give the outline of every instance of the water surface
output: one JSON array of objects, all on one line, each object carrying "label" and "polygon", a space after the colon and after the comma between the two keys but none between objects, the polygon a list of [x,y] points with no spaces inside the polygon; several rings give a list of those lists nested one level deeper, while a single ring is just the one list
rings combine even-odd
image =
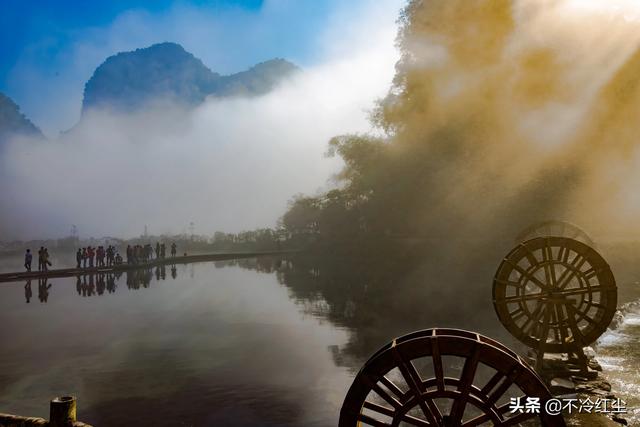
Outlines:
[{"label": "water surface", "polygon": [[[40,282],[0,284],[0,341],[6,345],[0,353],[0,411],[47,418],[49,398],[69,393],[79,397],[79,419],[100,426],[119,426],[134,418],[142,425],[167,426],[336,426],[341,403],[358,369],[370,355],[393,338],[415,330],[436,327],[455,327],[484,333],[523,354],[527,349],[513,339],[497,320],[491,300],[491,281],[496,265],[468,260],[457,267],[431,259],[407,261],[397,257],[297,257],[287,260],[265,258],[237,261],[170,266],[121,274],[59,279]],[[629,328],[615,332],[627,336],[618,348],[601,342],[597,349],[616,392],[635,406],[640,379],[636,370],[624,369],[617,374],[614,367],[636,363],[639,351],[635,317],[629,316]],[[615,264],[622,304],[640,297],[636,283],[640,273],[627,262]]]}]

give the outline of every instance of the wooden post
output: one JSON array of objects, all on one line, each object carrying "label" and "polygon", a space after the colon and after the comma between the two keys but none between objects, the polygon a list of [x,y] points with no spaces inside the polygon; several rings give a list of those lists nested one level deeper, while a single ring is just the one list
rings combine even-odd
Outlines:
[{"label": "wooden post", "polygon": [[76,398],[72,396],[61,396],[53,399],[50,404],[50,414],[49,427],[70,427],[76,420],[77,415],[76,410]]}]

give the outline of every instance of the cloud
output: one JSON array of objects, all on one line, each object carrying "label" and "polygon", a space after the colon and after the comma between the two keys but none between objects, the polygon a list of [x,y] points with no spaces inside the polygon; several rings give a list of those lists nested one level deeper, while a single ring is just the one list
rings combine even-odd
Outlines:
[{"label": "cloud", "polygon": [[[211,99],[191,112],[177,108],[150,108],[132,116],[105,111],[92,111],[74,130],[46,143],[21,139],[12,141],[0,155],[3,199],[12,201],[0,206],[0,222],[3,239],[64,235],[74,223],[82,236],[138,236],[147,224],[151,233],[183,232],[190,222],[195,222],[196,232],[211,233],[216,230],[236,231],[274,225],[286,207],[287,200],[295,193],[315,193],[339,167],[337,159],[323,159],[328,139],[339,133],[369,131],[368,112],[376,98],[383,96],[390,84],[398,55],[394,47],[395,19],[400,5],[360,10],[354,17],[352,10],[334,15],[331,27],[319,37],[318,62],[265,96],[254,98]],[[340,22],[352,28],[342,32]]]}]

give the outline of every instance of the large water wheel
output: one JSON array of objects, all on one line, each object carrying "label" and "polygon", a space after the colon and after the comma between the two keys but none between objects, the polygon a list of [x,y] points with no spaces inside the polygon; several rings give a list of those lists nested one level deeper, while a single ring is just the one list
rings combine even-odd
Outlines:
[{"label": "large water wheel", "polygon": [[617,304],[617,290],[614,277],[608,264],[594,249],[582,242],[567,237],[539,237],[524,242],[515,247],[504,259],[496,272],[493,285],[493,301],[496,312],[503,325],[519,340],[537,351],[540,363],[544,353],[566,353],[582,356],[582,348],[594,342],[607,328],[615,313]]},{"label": "large water wheel", "polygon": [[[451,329],[428,329],[400,337],[383,347],[368,360],[357,375],[346,396],[340,415],[339,427],[354,427],[359,425],[378,426],[459,426],[516,425],[522,422],[552,427],[565,425],[562,415],[548,415],[544,410],[544,402],[551,398],[550,392],[532,368],[516,354],[498,342],[473,332]],[[542,407],[539,413],[511,411],[512,399],[525,399],[525,397],[540,399]]]}]

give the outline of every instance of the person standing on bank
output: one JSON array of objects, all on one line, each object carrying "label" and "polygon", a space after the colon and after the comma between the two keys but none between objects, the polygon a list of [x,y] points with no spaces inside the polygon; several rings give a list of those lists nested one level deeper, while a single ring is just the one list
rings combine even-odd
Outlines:
[{"label": "person standing on bank", "polygon": [[42,271],[48,271],[48,267],[52,265],[50,261],[49,260],[49,255],[48,250],[49,249],[45,248],[43,253],[42,264]]},{"label": "person standing on bank", "polygon": [[44,251],[44,247],[41,246],[41,247],[38,252],[38,270],[41,271],[43,270],[43,263]]},{"label": "person standing on bank", "polygon": [[93,268],[94,267],[94,263],[95,249],[90,246],[88,246],[87,250],[89,262],[89,268]]},{"label": "person standing on bank", "polygon": [[27,271],[30,272],[31,272],[32,257],[32,252],[31,254],[30,249],[27,249],[25,255],[25,262],[24,266]]},{"label": "person standing on bank", "polygon": [[81,249],[79,247],[76,254],[77,268],[80,269],[81,267],[81,266],[83,258],[83,254]]}]

